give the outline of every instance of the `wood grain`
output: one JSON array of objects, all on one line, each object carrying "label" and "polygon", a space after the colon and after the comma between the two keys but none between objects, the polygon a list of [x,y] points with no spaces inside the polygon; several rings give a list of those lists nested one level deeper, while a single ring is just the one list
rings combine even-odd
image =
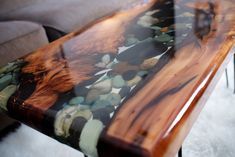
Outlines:
[{"label": "wood grain", "polygon": [[[54,124],[58,113],[64,109],[69,100],[76,96],[76,88],[82,89],[98,80],[96,74],[104,69],[96,66],[104,55],[108,54],[121,62],[113,67],[111,75],[123,75],[129,72],[137,71],[143,67],[143,63],[147,60],[149,64],[155,63],[150,69],[145,77],[135,86],[131,92],[126,94],[123,102],[117,108],[112,119],[103,131],[98,142],[99,157],[171,157],[175,155],[191,128],[228,61],[231,57],[233,52],[231,50],[234,44],[235,28],[235,6],[233,0],[217,1],[179,0],[175,1],[167,0],[150,0],[127,8],[93,23],[78,32],[72,33],[22,58],[27,63],[22,69],[19,87],[8,101],[7,108],[10,115],[43,132],[62,141],[78,149],[79,136],[68,139],[62,136],[58,138],[55,134]],[[131,35],[139,39],[132,47],[124,46]],[[153,57],[153,50],[158,59],[149,63],[148,56]],[[120,53],[122,47],[128,48]],[[80,134],[83,130],[77,130]],[[167,32],[172,35],[166,36]],[[164,41],[169,37],[169,41]]]}]

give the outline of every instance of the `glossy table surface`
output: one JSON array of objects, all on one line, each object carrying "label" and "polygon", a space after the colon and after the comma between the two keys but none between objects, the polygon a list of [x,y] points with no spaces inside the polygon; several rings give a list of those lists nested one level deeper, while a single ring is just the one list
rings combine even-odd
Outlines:
[{"label": "glossy table surface", "polygon": [[69,34],[58,40],[26,56],[8,64],[0,68],[0,107],[9,115],[42,132],[93,157],[151,157],[162,156],[171,157],[176,154],[201,110],[220,75],[233,53],[232,51],[235,39],[235,0],[218,1],[180,0],[138,0],[111,15],[85,26],[83,30]]}]

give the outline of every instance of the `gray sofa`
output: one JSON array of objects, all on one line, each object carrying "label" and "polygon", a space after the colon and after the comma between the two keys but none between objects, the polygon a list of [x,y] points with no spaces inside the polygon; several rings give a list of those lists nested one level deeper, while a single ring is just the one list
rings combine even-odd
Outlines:
[{"label": "gray sofa", "polygon": [[7,22],[0,22],[0,35],[1,33],[0,40],[0,58],[1,58],[0,62],[0,66],[5,64],[22,56],[27,54],[27,53],[31,52],[40,47],[41,47],[49,42],[48,41],[45,31],[41,25],[35,23],[22,21],[11,21]]},{"label": "gray sofa", "polygon": [[72,31],[79,30],[87,24],[95,20],[118,10],[129,3],[139,0],[0,0],[0,20],[24,20],[36,22],[46,26],[54,28],[63,32],[68,33]]}]

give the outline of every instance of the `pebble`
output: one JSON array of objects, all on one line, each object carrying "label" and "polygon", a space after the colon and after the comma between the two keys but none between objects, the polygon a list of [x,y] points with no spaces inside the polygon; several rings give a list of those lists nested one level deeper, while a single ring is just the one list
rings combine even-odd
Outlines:
[{"label": "pebble", "polygon": [[91,104],[96,101],[99,97],[100,93],[98,92],[101,92],[97,89],[93,89],[89,91],[86,97],[85,103],[86,101],[87,104]]},{"label": "pebble", "polygon": [[110,113],[111,113],[116,109],[112,106],[108,106],[104,108],[101,108],[92,112],[93,114],[93,119],[97,119],[101,121],[102,121],[103,124],[106,125],[110,122],[111,118]]},{"label": "pebble", "polygon": [[77,113],[76,112],[76,111],[78,108],[78,106],[68,106],[70,107],[66,107],[61,110],[58,112],[57,112],[54,124],[54,130],[56,135],[59,136],[65,136],[65,132],[63,128],[64,122],[66,117],[67,118],[71,117],[71,114]]},{"label": "pebble", "polygon": [[130,88],[131,87],[138,84],[142,79],[141,77],[137,75],[138,76],[136,76],[131,80],[128,81],[127,84]]},{"label": "pebble", "polygon": [[84,97],[76,97],[72,98],[69,102],[69,105],[76,105],[80,104],[84,102]]},{"label": "pebble", "polygon": [[97,67],[100,68],[105,68],[106,66],[106,64],[102,62],[100,62],[94,65]]},{"label": "pebble", "polygon": [[64,137],[68,137],[70,135],[69,132],[70,127],[73,121],[76,117],[82,117],[86,119],[87,120],[89,120],[92,116],[92,115],[91,111],[87,109],[88,110],[78,110],[73,113],[69,115],[66,115],[64,119],[63,125],[63,129],[65,134],[64,133]]},{"label": "pebble", "polygon": [[120,104],[121,100],[121,96],[118,94],[114,93],[110,93],[107,98],[107,102],[108,101],[112,104],[110,105],[116,106]]},{"label": "pebble", "polygon": [[88,154],[93,157],[98,157],[97,146],[98,140],[101,133],[104,127],[103,123],[101,121],[97,120],[89,120],[85,125],[82,131],[80,138],[79,144],[80,148],[82,151],[83,152],[88,155]]},{"label": "pebble", "polygon": [[115,76],[112,80],[112,86],[115,88],[120,88],[124,86],[125,84],[125,82],[122,76],[120,75]]},{"label": "pebble", "polygon": [[156,36],[155,39],[160,42],[167,42],[173,39],[173,37],[172,37],[167,34],[163,34],[159,36]]},{"label": "pebble", "polygon": [[6,110],[7,112],[7,102],[11,95],[16,91],[17,87],[16,85],[10,85],[8,86],[1,91],[0,94],[0,106],[1,108]]},{"label": "pebble", "polygon": [[106,107],[106,106],[110,106],[111,104],[109,101],[105,100],[98,100],[92,105],[91,109],[92,111],[95,110]]},{"label": "pebble", "polygon": [[73,121],[69,129],[69,132],[70,136],[68,137],[68,141],[73,147],[78,149],[79,147],[78,141],[79,141],[82,130],[84,127],[87,121],[85,118],[81,117],[76,117]]},{"label": "pebble", "polygon": [[122,74],[124,80],[130,80],[134,78],[137,73],[137,71],[135,70],[130,70],[124,73],[123,72],[123,76]]},{"label": "pebble", "polygon": [[138,20],[137,24],[144,27],[149,27],[153,25],[154,24],[158,23],[160,21],[158,19],[148,15],[146,15],[141,17],[140,16],[139,22]]},{"label": "pebble", "polygon": [[[11,69],[14,70],[13,66],[14,67],[14,63],[8,63],[6,66],[0,68],[0,74],[9,72]],[[12,68],[13,68],[13,69]]]},{"label": "pebble", "polygon": [[106,66],[110,61],[110,55],[107,54],[102,57],[102,61]]},{"label": "pebble", "polygon": [[100,94],[105,94],[110,92],[112,88],[112,83],[111,79],[105,79],[107,80],[103,80],[93,85],[93,86],[90,88],[94,90],[94,89],[98,90]]},{"label": "pebble", "polygon": [[78,85],[74,87],[74,91],[77,96],[79,96],[86,97],[86,96],[88,93],[89,89],[85,88],[84,86]]},{"label": "pebble", "polygon": [[112,62],[108,64],[107,63],[106,68],[111,69],[114,65],[114,63]]},{"label": "pebble", "polygon": [[136,74],[139,75],[137,76],[144,77],[148,75],[148,71],[140,71]]},{"label": "pebble", "polygon": [[155,34],[156,36],[160,36],[162,34],[161,30],[155,30]]},{"label": "pebble", "polygon": [[12,75],[9,74],[4,76],[0,79],[0,91],[10,84],[12,79]]},{"label": "pebble", "polygon": [[78,106],[70,106],[61,110],[57,113],[54,125],[55,130],[55,134],[58,136],[67,137],[69,136],[69,129],[71,125],[73,120],[77,117],[82,117],[88,120],[92,117],[92,114],[90,110],[88,109],[82,109]]},{"label": "pebble", "polygon": [[129,95],[131,88],[127,86],[124,86],[119,92],[119,94],[121,97],[122,98],[127,96],[128,95]]},{"label": "pebble", "polygon": [[158,59],[152,58],[148,59],[146,59],[140,66],[141,69],[144,70],[148,70],[154,67],[158,61]]},{"label": "pebble", "polygon": [[164,32],[168,32],[168,27],[164,27],[159,31]]},{"label": "pebble", "polygon": [[19,82],[19,75],[20,77],[19,73],[15,73],[17,72],[13,73],[12,77],[13,75],[12,80],[12,84],[13,84],[17,85]]}]

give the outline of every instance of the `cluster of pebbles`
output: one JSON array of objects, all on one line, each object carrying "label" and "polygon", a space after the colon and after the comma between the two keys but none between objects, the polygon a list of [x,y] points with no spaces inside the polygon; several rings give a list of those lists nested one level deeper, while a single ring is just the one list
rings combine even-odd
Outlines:
[{"label": "cluster of pebbles", "polygon": [[24,64],[25,63],[21,60],[17,60],[17,61],[10,63],[9,63],[5,66],[0,68],[0,108],[6,110],[7,112],[7,104],[8,100],[13,93],[15,92],[18,87],[19,81],[19,77],[21,68]]},{"label": "cluster of pebbles", "polygon": [[[157,65],[162,56],[167,53],[170,48],[177,43],[175,43],[175,29],[186,32],[186,34],[176,38],[181,42],[187,36],[187,32],[192,28],[192,24],[182,23],[171,23],[167,25],[164,24],[164,20],[171,20],[171,16],[160,19],[153,16],[159,16],[163,14],[159,8],[145,13],[144,15],[137,20],[135,28],[141,28],[140,32],[136,33],[127,33],[125,42],[123,46],[119,48],[117,55],[109,54],[104,54],[97,62],[96,67],[102,69],[94,75],[96,82],[84,86],[78,85],[75,92],[77,96],[72,98],[64,107],[64,108],[57,113],[54,125],[55,133],[57,136],[75,140],[77,145],[84,153],[94,157],[97,156],[97,152],[96,147],[99,135],[105,126],[110,122],[115,110],[130,94],[133,89],[150,74]],[[179,14],[177,18],[189,18],[185,21],[191,21],[192,15],[190,12]],[[144,32],[151,32],[151,34],[143,39],[143,36],[149,34]],[[141,36],[137,33],[145,33]]]}]

